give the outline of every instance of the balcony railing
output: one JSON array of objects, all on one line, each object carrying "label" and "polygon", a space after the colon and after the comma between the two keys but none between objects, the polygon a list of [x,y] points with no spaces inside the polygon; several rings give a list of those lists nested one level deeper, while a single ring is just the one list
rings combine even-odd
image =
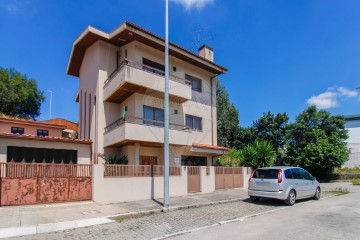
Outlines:
[{"label": "balcony railing", "polygon": [[[144,125],[153,126],[164,127],[164,122],[162,121],[147,119],[138,117],[130,116],[126,116],[125,118],[121,118],[115,121],[104,128],[104,132],[107,133],[116,128],[124,124],[125,123],[132,123]],[[170,123],[169,125],[170,129],[181,130],[190,130],[189,126],[187,126],[179,124]]]},{"label": "balcony railing", "polygon": [[[128,59],[125,59],[125,60],[121,62],[119,66],[113,71],[105,81],[104,84],[104,88],[106,87],[117,74],[120,70],[126,66],[132,67],[140,70],[154,74],[159,76],[164,77],[165,73],[162,71],[158,69],[136,62],[132,61]],[[169,74],[169,78],[170,80],[175,81],[181,83],[185,85],[191,85],[191,81],[188,80],[174,75]]]}]

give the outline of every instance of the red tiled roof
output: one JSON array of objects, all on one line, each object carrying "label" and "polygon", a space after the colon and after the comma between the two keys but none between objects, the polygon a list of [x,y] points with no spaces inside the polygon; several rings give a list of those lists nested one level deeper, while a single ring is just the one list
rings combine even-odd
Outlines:
[{"label": "red tiled roof", "polygon": [[41,122],[33,120],[28,119],[16,118],[1,116],[0,118],[0,122],[7,122],[23,124],[33,125],[44,126],[50,127],[57,128],[65,129],[66,127],[67,126],[56,124],[44,122]]},{"label": "red tiled roof", "polygon": [[228,151],[229,149],[225,147],[221,146],[212,145],[204,144],[193,143],[192,146],[194,147],[201,148],[205,148],[219,150],[224,150]]},{"label": "red tiled roof", "polygon": [[91,144],[92,142],[92,140],[88,139],[81,139],[67,138],[61,137],[43,136],[39,136],[27,134],[21,134],[23,135],[17,134],[2,132],[0,132],[0,138],[8,138],[23,139],[36,140],[43,141],[62,142],[72,143],[87,144]]}]

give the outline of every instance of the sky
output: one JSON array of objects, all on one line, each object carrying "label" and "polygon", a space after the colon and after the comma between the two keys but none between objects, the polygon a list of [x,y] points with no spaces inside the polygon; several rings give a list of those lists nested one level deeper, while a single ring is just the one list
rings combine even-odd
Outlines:
[{"label": "sky", "polygon": [[[206,44],[214,48],[215,62],[228,68],[228,73],[218,77],[228,90],[231,101],[239,111],[240,126],[249,126],[265,112],[287,112],[291,120],[310,105],[314,104],[335,114],[351,115],[360,113],[360,90],[356,90],[360,85],[360,1],[356,0],[337,1],[312,0],[172,0],[169,4],[169,40],[197,53],[197,44]],[[47,97],[41,108],[40,120],[49,119],[50,94],[52,90],[52,118],[59,117],[78,122],[78,105],[74,100],[79,84],[79,79],[65,74],[73,42],[86,27],[90,25],[106,32],[110,32],[124,21],[128,20],[163,37],[165,30],[165,0],[134,0],[130,1],[116,0],[64,0],[60,1],[38,0],[0,0],[0,68],[14,68],[28,77],[37,80],[39,87]],[[194,36],[200,36],[200,42],[195,41]]]}]

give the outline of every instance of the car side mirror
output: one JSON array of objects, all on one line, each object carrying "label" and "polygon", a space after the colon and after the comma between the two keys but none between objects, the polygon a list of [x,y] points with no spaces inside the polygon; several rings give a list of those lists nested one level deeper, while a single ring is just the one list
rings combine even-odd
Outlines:
[{"label": "car side mirror", "polygon": [[311,180],[314,181],[316,180],[316,177],[311,177]]}]

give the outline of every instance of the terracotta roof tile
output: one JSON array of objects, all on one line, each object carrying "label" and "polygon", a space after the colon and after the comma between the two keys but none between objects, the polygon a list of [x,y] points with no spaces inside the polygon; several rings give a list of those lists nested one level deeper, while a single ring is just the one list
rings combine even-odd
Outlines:
[{"label": "terracotta roof tile", "polygon": [[229,149],[225,147],[221,146],[214,145],[204,144],[193,143],[192,145],[193,147],[204,148],[213,149],[220,150],[224,150],[228,151]]},{"label": "terracotta roof tile", "polygon": [[44,141],[63,142],[74,143],[87,144],[91,144],[92,142],[92,140],[88,139],[83,139],[67,138],[61,137],[43,136],[39,136],[27,134],[21,134],[23,135],[10,133],[4,132],[0,132],[0,138],[9,138],[24,139],[35,140]]}]

